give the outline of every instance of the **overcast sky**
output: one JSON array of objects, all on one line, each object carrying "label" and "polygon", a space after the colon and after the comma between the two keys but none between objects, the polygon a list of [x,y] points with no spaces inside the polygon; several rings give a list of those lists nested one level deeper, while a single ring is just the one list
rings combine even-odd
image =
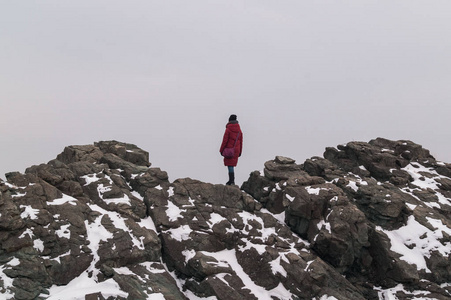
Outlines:
[{"label": "overcast sky", "polygon": [[0,132],[1,136],[0,177],[11,171],[23,172],[28,166],[49,162],[68,145],[91,144],[96,141],[113,139],[135,144],[149,152],[152,165],[167,171],[171,180],[188,177],[214,183],[224,183],[229,178],[218,151],[229,115],[237,113],[244,135],[244,150],[236,171],[238,184],[248,178],[250,172],[263,169],[264,162],[280,155],[292,157],[299,163],[313,156],[322,155],[326,147],[353,141],[368,141],[374,138],[408,139],[427,147],[437,159],[451,163],[451,1],[252,1],[79,1],[0,1]]}]

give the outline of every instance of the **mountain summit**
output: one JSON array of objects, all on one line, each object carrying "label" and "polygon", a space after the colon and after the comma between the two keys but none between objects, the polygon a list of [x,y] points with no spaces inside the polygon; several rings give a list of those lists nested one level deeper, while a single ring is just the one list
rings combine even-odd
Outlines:
[{"label": "mountain summit", "polygon": [[225,299],[317,299],[451,299],[451,165],[437,161],[428,150],[410,141],[394,141],[378,138],[369,142],[352,142],[325,150],[324,157],[312,157],[300,165],[290,158],[279,156],[265,163],[263,172],[254,171],[241,187],[210,184],[187,178],[169,182],[167,173],[150,165],[149,153],[134,145],[115,141],[105,141],[83,146],[69,146],[49,163],[30,167],[23,174],[16,172],[6,174],[6,182],[0,181],[0,291],[3,299]]}]

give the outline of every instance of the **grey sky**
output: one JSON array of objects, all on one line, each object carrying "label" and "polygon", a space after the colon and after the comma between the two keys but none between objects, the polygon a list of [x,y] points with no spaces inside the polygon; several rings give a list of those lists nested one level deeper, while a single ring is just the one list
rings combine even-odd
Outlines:
[{"label": "grey sky", "polygon": [[114,139],[135,144],[148,151],[153,165],[168,171],[171,181],[181,177],[190,177],[214,183],[224,183],[228,178],[218,151],[228,117],[232,113],[237,114],[244,134],[244,152],[237,169],[237,183],[245,181],[252,170],[262,170],[264,162],[278,155],[290,156],[300,163],[311,156],[322,155],[324,148],[355,140],[368,141],[373,138],[409,139],[428,148],[437,159],[451,163],[450,115],[451,107],[451,1],[150,1],[0,1],[0,131],[1,137],[0,178],[8,171],[23,171],[28,166],[47,162],[61,152],[65,146]]}]

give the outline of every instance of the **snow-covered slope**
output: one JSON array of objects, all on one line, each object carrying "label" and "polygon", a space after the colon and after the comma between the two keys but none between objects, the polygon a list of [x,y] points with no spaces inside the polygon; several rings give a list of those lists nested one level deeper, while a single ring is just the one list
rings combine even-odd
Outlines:
[{"label": "snow-covered slope", "polygon": [[27,169],[25,174],[7,173],[7,182],[0,182],[0,291],[4,299],[322,299],[449,299],[451,295],[451,166],[437,161],[422,147],[409,141],[392,141],[377,139],[368,143],[354,142],[327,149],[323,158],[315,157],[298,166],[294,160],[282,157],[266,162],[263,173],[254,171],[242,187],[209,184],[187,178],[169,182],[166,172],[150,166],[147,152],[133,145],[112,141],[83,146],[68,146],[54,161]]}]

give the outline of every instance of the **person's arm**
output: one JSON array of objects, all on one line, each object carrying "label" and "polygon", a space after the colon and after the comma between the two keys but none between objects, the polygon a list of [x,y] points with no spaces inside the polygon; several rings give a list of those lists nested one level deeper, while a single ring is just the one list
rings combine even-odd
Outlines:
[{"label": "person's arm", "polygon": [[226,147],[228,140],[229,136],[229,132],[226,128],[226,130],[224,134],[222,143],[220,148],[220,152],[222,155],[222,153]]},{"label": "person's arm", "polygon": [[241,131],[240,132],[240,139],[239,137],[240,141],[240,148],[239,155],[240,157],[242,153],[243,143],[243,135]]}]

